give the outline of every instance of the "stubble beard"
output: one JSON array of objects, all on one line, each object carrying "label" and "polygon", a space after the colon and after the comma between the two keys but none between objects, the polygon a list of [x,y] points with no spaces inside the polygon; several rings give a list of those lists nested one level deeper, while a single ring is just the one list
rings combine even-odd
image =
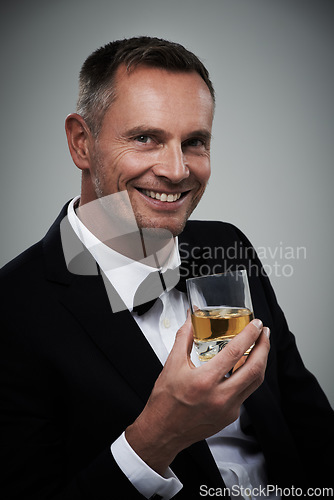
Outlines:
[{"label": "stubble beard", "polygon": [[[175,224],[171,220],[171,224],[166,223],[159,225],[155,223],[148,217],[135,210],[131,201],[130,196],[129,198],[131,206],[124,207],[117,211],[119,215],[119,221],[121,225],[123,224],[127,225],[132,224],[133,230],[149,229],[151,236],[160,239],[165,239],[166,231],[170,232],[171,236],[175,237],[181,234],[185,227],[187,221],[197,206],[203,195],[205,190],[205,186],[202,191],[196,195],[191,205],[187,210],[184,216],[184,218]],[[94,178],[94,187],[97,198],[99,198],[103,207],[107,214],[110,214],[112,209],[114,214],[114,205],[112,208],[108,202],[109,196],[113,196],[105,193],[104,187],[104,171],[103,164],[97,151],[95,151],[94,159],[96,167],[96,171],[100,174]],[[133,215],[136,221],[137,227],[134,226],[133,221]]]}]

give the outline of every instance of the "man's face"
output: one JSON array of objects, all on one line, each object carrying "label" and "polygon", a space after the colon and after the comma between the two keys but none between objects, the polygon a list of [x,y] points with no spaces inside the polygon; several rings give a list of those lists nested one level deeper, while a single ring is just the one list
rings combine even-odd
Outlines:
[{"label": "man's face", "polygon": [[91,157],[90,178],[97,199],[121,191],[127,191],[138,226],[144,228],[165,228],[175,236],[182,231],[187,220],[202,196],[210,175],[210,142],[213,114],[213,100],[205,83],[197,73],[180,73],[141,66],[130,72],[126,72],[124,67],[120,67],[116,75],[116,98],[105,115],[99,135],[94,144]]}]

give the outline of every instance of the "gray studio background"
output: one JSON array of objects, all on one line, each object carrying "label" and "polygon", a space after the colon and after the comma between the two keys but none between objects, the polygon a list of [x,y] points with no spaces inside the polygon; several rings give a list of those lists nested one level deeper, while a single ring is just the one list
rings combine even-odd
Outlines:
[{"label": "gray studio background", "polygon": [[67,200],[80,192],[80,176],[69,156],[64,131],[64,118],[75,109],[79,68],[87,55],[110,40],[136,35],[148,34],[178,41],[194,51],[208,67],[217,92],[217,104],[212,152],[212,178],[205,197],[194,214],[194,218],[226,220],[239,226],[259,250],[306,364],[316,376],[333,404],[334,400],[333,367],[333,176],[333,95],[334,83],[333,60],[333,10],[331,1],[319,0],[151,0],[131,1],[95,0],[21,1],[11,0],[1,11],[1,190],[0,194],[1,232],[1,266],[42,237]]}]

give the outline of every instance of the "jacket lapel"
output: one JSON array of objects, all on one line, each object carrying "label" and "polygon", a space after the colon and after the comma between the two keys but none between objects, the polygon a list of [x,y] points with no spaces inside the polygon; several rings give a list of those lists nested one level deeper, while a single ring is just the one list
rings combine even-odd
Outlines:
[{"label": "jacket lapel", "polygon": [[[105,355],[134,390],[145,403],[162,368],[161,364],[153,350],[128,310],[113,313],[109,301],[108,293],[115,293],[111,286],[107,292],[102,276],[98,274],[96,263],[92,256],[82,245],[68,223],[66,216],[66,206],[46,236],[43,242],[47,276],[49,280],[60,283],[65,286],[60,295],[60,300],[77,320],[96,345]],[[60,236],[60,226],[62,231]]]},{"label": "jacket lapel", "polygon": [[116,313],[112,312],[103,281],[101,277],[85,277],[77,276],[66,294],[62,299],[63,304],[68,308],[81,324],[83,328],[90,336],[99,349],[104,353],[121,375],[137,393],[145,404],[152,390],[154,383],[163,367],[157,357],[128,310],[124,310]]}]

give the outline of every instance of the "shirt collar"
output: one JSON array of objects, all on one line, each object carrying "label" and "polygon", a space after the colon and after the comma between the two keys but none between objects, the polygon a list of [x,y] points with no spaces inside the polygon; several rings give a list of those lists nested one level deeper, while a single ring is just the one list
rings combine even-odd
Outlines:
[{"label": "shirt collar", "polygon": [[[80,197],[78,196],[70,202],[68,209],[68,219],[71,226],[80,240],[92,255],[125,304],[128,309],[132,310],[134,296],[138,287],[149,274],[157,270],[153,265],[154,259],[150,256],[139,261],[134,260],[119,253],[109,247],[95,237],[76,215],[74,207]],[[168,269],[176,269],[181,263],[178,247],[178,238],[176,237],[173,242],[168,257],[159,269],[163,272]],[[159,263],[162,252],[157,252],[156,256]],[[138,239],[140,237],[138,232]]]}]

